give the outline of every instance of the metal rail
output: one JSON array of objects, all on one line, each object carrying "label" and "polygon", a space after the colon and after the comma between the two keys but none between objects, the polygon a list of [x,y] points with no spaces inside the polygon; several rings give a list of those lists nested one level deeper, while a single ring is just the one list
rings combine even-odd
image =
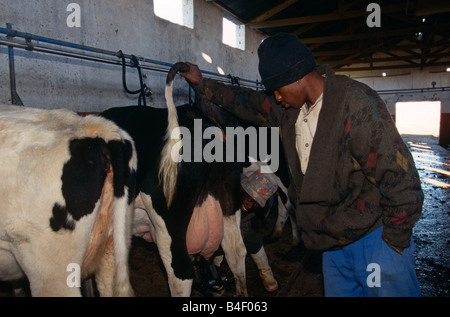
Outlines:
[{"label": "metal rail", "polygon": [[[23,105],[16,91],[14,60],[14,55],[13,48],[16,48],[48,54],[90,61],[121,66],[122,62],[118,52],[111,51],[94,47],[68,42],[14,30],[9,22],[6,28],[0,27],[0,36],[0,45],[8,46],[8,51],[10,74],[10,81],[12,104]],[[241,86],[256,89],[262,89],[261,82],[236,77],[229,75],[223,75],[218,73],[202,70],[202,74],[207,78],[211,78],[229,84],[234,84],[238,83]],[[147,58],[141,56],[137,56],[141,68],[148,70],[162,72],[168,72],[170,68],[173,64]],[[133,55],[124,53],[125,59],[130,60],[124,64],[129,67],[136,67],[131,61]],[[17,37],[23,39],[18,41]]]},{"label": "metal rail", "polygon": [[382,90],[378,90],[377,93],[381,95],[388,94],[408,93],[418,93],[435,92],[439,92],[450,91],[450,87],[449,86],[445,86],[446,87],[421,88],[401,89]]},{"label": "metal rail", "polygon": [[[7,28],[0,27],[0,35],[4,34],[4,38],[0,36],[0,44],[8,47],[10,78],[11,98],[13,104],[23,105],[16,91],[14,60],[14,53],[13,48],[18,48],[43,53],[90,61],[121,66],[122,62],[119,58],[118,52],[78,44],[22,32],[12,29],[11,24],[7,23]],[[218,80],[227,84],[238,84],[243,87],[253,88],[257,90],[264,89],[261,82],[236,77],[229,75],[223,75],[218,73],[202,70],[204,77]],[[143,69],[160,72],[168,72],[170,68],[173,64],[138,56],[140,67]],[[422,93],[429,92],[450,91],[450,87],[434,87],[432,88],[398,89],[377,91],[380,95],[402,93]],[[124,64],[129,67],[136,67],[131,61],[132,55],[128,54],[124,54],[125,58],[130,61]],[[16,40],[21,37],[24,41]]]}]

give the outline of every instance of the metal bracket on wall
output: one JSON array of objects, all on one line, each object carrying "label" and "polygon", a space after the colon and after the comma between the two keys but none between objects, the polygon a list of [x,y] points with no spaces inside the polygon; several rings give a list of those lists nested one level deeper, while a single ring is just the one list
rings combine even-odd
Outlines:
[{"label": "metal bracket on wall", "polygon": [[[8,46],[8,54],[9,66],[10,84],[11,102],[14,106],[15,105],[23,106],[23,103],[18,94],[16,88],[15,73],[14,54],[14,50],[13,46]],[[7,36],[8,39],[12,39],[14,37],[14,33],[10,32]],[[7,23],[7,29],[12,31],[12,25],[9,23]]]}]

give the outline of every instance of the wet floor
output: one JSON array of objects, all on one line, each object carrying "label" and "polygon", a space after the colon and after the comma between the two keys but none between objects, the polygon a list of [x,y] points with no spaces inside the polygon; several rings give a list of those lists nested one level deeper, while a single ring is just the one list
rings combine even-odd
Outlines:
[{"label": "wet floor", "polygon": [[416,269],[423,297],[450,297],[450,151],[438,145],[438,138],[430,136],[423,136],[403,135],[404,139],[410,149],[415,161],[421,179],[424,196],[423,212],[413,231],[413,236],[416,246]]}]

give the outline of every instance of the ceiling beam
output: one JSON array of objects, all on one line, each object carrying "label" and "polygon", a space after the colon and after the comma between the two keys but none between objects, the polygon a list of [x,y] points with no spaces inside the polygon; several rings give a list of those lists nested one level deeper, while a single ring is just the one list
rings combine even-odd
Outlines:
[{"label": "ceiling beam", "polygon": [[343,12],[349,10],[353,7],[366,0],[355,0],[351,2],[348,2],[348,0],[339,0],[338,6],[338,10],[339,12]]},{"label": "ceiling beam", "polygon": [[[358,10],[344,11],[339,10],[331,13],[311,16],[307,16],[291,18],[273,20],[249,23],[247,23],[248,26],[255,29],[280,27],[320,22],[325,22],[337,20],[349,19],[361,17],[367,17],[369,13],[365,10],[361,9]],[[404,12],[406,9],[411,10],[415,9],[420,8],[418,4],[409,5],[401,3],[403,4],[398,4],[386,6],[381,7],[382,14],[398,12]]]},{"label": "ceiling beam", "polygon": [[450,3],[447,1],[443,1],[439,3],[429,4],[425,7],[420,8],[416,11],[415,16],[420,17],[437,14],[450,12]]},{"label": "ceiling beam", "polygon": [[[426,54],[421,55],[417,54],[411,55],[398,55],[388,52],[385,53],[392,57],[383,57],[375,58],[361,57],[361,54],[356,54],[338,59],[330,60],[326,58],[322,57],[316,58],[318,63],[326,63],[332,66],[335,65],[348,65],[354,63],[381,63],[388,62],[403,61],[414,65],[418,65],[422,64],[436,61],[440,59],[449,57],[449,52],[443,52],[441,53],[437,52]],[[416,62],[415,60],[420,60],[420,62]],[[446,62],[450,64],[450,60]]]},{"label": "ceiling beam", "polygon": [[420,64],[414,65],[393,65],[377,66],[355,67],[341,68],[348,65],[343,65],[340,67],[332,67],[336,70],[338,70],[341,72],[367,71],[368,70],[378,70],[399,69],[418,68],[422,68],[438,66],[448,66],[450,62],[437,62],[433,63],[429,63],[424,65]]},{"label": "ceiling beam", "polygon": [[266,20],[280,12],[284,10],[293,4],[299,1],[300,0],[287,0],[258,16],[247,23],[258,23]]},{"label": "ceiling beam", "polygon": [[304,33],[318,26],[320,26],[320,23],[313,23],[305,25],[291,32],[293,34],[299,36]]},{"label": "ceiling beam", "polygon": [[[433,54],[436,54],[446,50],[448,48],[443,48],[443,47],[439,49],[438,49],[433,52]],[[428,62],[435,62],[439,60],[440,59],[444,58],[444,56],[442,57],[437,56],[439,57],[436,58],[432,57],[433,59]],[[446,57],[450,56],[450,52],[447,52],[445,57]]]},{"label": "ceiling beam", "polygon": [[[394,30],[384,31],[377,31],[365,33],[351,34],[347,34],[317,37],[301,38],[301,40],[304,44],[323,43],[337,42],[352,41],[360,40],[377,39],[388,37],[413,35],[414,33],[418,31],[418,27],[412,27],[408,28]],[[422,32],[433,31],[437,27],[433,26],[424,26],[419,30]],[[450,30],[450,24],[443,24],[438,26],[438,30]]]},{"label": "ceiling beam", "polygon": [[[423,44],[397,45],[389,45],[387,46],[383,44],[381,48],[374,48],[360,49],[356,48],[352,49],[341,49],[331,50],[317,51],[313,50],[314,56],[319,57],[333,56],[346,55],[350,55],[358,53],[363,54],[379,53],[383,53],[391,51],[407,51],[415,49],[432,48],[439,48],[439,50],[450,48],[450,41],[439,41],[433,43],[427,44]],[[414,52],[418,54],[420,53]]]},{"label": "ceiling beam", "polygon": [[[348,57],[344,59],[328,61],[322,61],[319,59],[316,61],[319,63],[323,63],[325,62],[332,66],[335,65],[344,65],[344,64],[348,65],[354,63],[369,63],[373,64],[378,63],[384,63],[388,62],[401,61],[414,65],[420,65],[420,62],[414,62],[414,60],[421,60],[421,57],[411,56],[395,56],[383,58],[361,58],[356,55]],[[448,56],[448,52],[447,54],[432,54],[425,56],[425,59],[434,58],[440,59]]]},{"label": "ceiling beam", "polygon": [[419,60],[417,59],[423,60],[423,55],[419,54],[420,53],[410,52],[414,54],[408,55],[401,55],[395,54],[391,52],[386,52],[386,54],[392,56],[390,57],[373,58],[372,61],[375,62],[386,62],[399,61],[403,61],[412,64],[417,64],[417,62],[412,61],[414,60]]}]

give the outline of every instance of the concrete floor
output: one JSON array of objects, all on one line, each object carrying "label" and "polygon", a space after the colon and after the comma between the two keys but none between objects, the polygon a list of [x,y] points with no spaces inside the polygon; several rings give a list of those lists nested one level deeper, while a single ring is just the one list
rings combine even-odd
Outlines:
[{"label": "concrete floor", "polygon": [[421,218],[417,223],[413,231],[413,235],[416,246],[416,269],[423,297],[450,297],[450,291],[450,177],[450,151],[438,145],[438,138],[430,136],[420,136],[404,135],[404,139],[412,153],[421,178],[424,195],[424,204]]}]

